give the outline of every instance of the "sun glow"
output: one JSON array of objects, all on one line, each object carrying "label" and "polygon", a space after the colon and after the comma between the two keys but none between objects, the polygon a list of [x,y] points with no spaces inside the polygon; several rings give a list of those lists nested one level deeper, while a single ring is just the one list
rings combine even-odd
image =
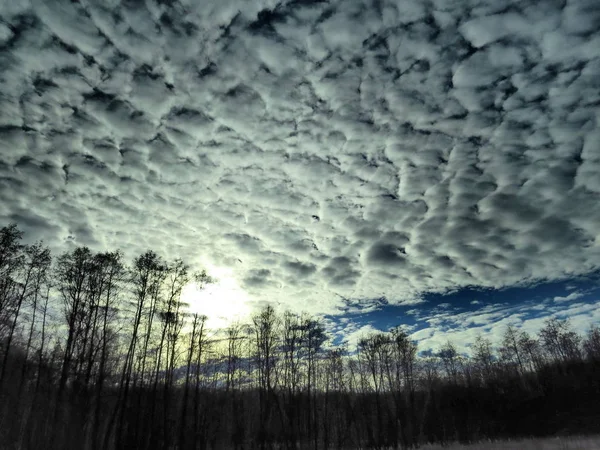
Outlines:
[{"label": "sun glow", "polygon": [[208,325],[212,328],[223,328],[228,326],[235,321],[243,321],[250,315],[251,311],[248,294],[242,289],[231,275],[231,271],[227,269],[220,269],[214,268],[209,271],[210,275],[215,278],[214,282],[201,289],[196,283],[190,283],[183,289],[182,296],[182,300],[189,305],[189,312],[206,315],[208,318]]}]

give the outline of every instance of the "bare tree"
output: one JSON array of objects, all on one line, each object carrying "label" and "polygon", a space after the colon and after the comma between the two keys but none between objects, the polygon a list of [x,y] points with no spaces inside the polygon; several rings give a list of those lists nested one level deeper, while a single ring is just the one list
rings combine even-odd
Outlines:
[{"label": "bare tree", "polygon": [[[186,427],[188,411],[189,396],[189,392],[191,377],[191,369],[197,344],[200,344],[198,351],[201,352],[201,347],[204,343],[205,324],[207,320],[206,316],[198,314],[194,314],[192,318],[192,328],[189,339],[186,360],[186,370],[180,420],[179,445],[181,449],[186,448],[187,431]],[[198,272],[193,275],[196,289],[200,290],[204,289],[208,284],[214,282],[208,275],[206,271]]]},{"label": "bare tree", "polygon": [[587,356],[587,358],[593,361],[600,361],[600,328],[597,326],[592,326],[588,331],[585,339],[583,342],[583,347]]},{"label": "bare tree", "polygon": [[[49,283],[49,272],[52,260],[50,250],[46,248],[45,251],[40,252],[36,258],[37,262],[36,272],[32,284],[32,291],[30,297],[31,319],[30,318],[29,328],[25,350],[25,360],[26,362],[32,349],[38,326],[38,314],[40,311],[40,302],[44,302],[44,297],[47,302]],[[24,364],[21,376],[23,382],[26,377],[26,364]]]},{"label": "bare tree", "polygon": [[298,414],[300,407],[300,400],[299,395],[300,391],[301,377],[302,339],[302,320],[299,316],[288,311],[283,314],[282,347],[283,365],[282,382],[285,387],[285,400],[287,404],[287,409],[286,413],[288,434],[286,438],[287,444],[289,448],[294,448],[297,443],[300,425],[300,415]]},{"label": "bare tree", "polygon": [[21,242],[23,234],[14,223],[0,229],[0,350],[3,350],[2,342],[8,332],[11,314],[13,310],[15,301],[15,291],[17,288],[17,280],[18,276],[17,272],[21,269],[23,261],[23,246]]},{"label": "bare tree", "polygon": [[478,335],[472,347],[474,364],[478,374],[484,384],[487,384],[492,381],[496,371],[496,359],[493,353],[492,344],[490,340]]},{"label": "bare tree", "polygon": [[401,434],[404,447],[411,447],[416,444],[416,436],[415,432],[416,422],[415,387],[414,373],[417,351],[417,345],[409,337],[406,331],[399,326],[391,330],[391,340],[394,364],[395,380],[395,390],[394,395],[396,407],[396,423],[401,429]]},{"label": "bare tree", "polygon": [[206,324],[208,317],[201,314],[198,318],[197,331],[195,341],[195,347],[194,388],[193,414],[194,424],[193,430],[196,443],[200,445],[201,449],[205,447],[208,437],[206,431],[206,425],[208,416],[208,412],[202,408],[205,401],[201,395],[201,381],[202,377],[203,363],[209,350],[210,344],[207,331]]},{"label": "bare tree", "polygon": [[204,323],[206,319],[198,314],[194,314],[192,320],[192,329],[190,334],[186,360],[186,369],[182,402],[179,427],[179,448],[186,448],[186,436],[187,438],[186,422],[188,411],[189,395],[189,391],[191,375],[191,370],[193,359],[197,333],[202,330],[200,328]]},{"label": "bare tree", "polygon": [[540,336],[544,347],[550,356],[556,361],[566,362],[574,360],[580,360],[582,356],[580,345],[581,343],[581,338],[578,334],[571,330],[568,320],[562,320],[555,318],[551,318],[546,321],[543,328],[540,331]]},{"label": "bare tree", "polygon": [[[60,430],[56,425],[64,418],[62,409],[65,391],[68,382],[79,383],[81,372],[74,372],[81,369],[81,362],[85,359],[84,354],[88,344],[87,340],[89,328],[91,310],[87,293],[87,283],[93,256],[90,250],[86,247],[79,247],[72,251],[62,254],[58,259],[55,271],[57,286],[62,298],[62,305],[67,328],[66,340],[55,404],[54,418],[55,422],[50,442],[52,446]],[[69,436],[73,439],[84,439],[81,435],[82,427],[78,426],[76,430]]]},{"label": "bare tree", "polygon": [[457,385],[458,381],[460,364],[459,357],[456,347],[451,341],[447,341],[445,345],[441,348],[437,355],[441,360],[446,373],[447,379],[453,383]]},{"label": "bare tree", "polygon": [[525,331],[520,331],[519,336],[518,344],[523,360],[523,364],[526,365],[528,371],[533,372],[538,370],[542,367],[543,361],[543,356],[541,347],[538,339],[533,338]]},{"label": "bare tree", "polygon": [[273,403],[276,362],[276,354],[278,342],[278,320],[274,308],[268,305],[252,318],[255,339],[254,344],[255,345],[254,354],[258,372],[259,394],[259,411],[260,415],[259,428],[257,439],[262,449],[266,448],[270,440],[268,434],[268,422],[271,417]]},{"label": "bare tree", "polygon": [[[103,447],[109,449],[112,436],[113,427],[117,424],[116,445],[125,446],[123,435],[127,427],[126,416],[135,358],[140,338],[140,329],[144,316],[147,316],[147,337],[144,341],[144,347],[141,360],[145,363],[148,351],[148,342],[157,299],[161,291],[161,285],[165,266],[161,258],[155,252],[149,251],[136,258],[130,273],[129,279],[133,292],[133,299],[132,304],[133,312],[129,318],[131,329],[127,344],[121,371],[117,400],[106,430]],[[144,377],[145,370],[143,363],[140,376]],[[152,303],[148,309],[148,302]]]},{"label": "bare tree", "polygon": [[307,410],[308,436],[309,440],[312,440],[314,446],[318,448],[319,417],[315,394],[318,388],[317,383],[318,357],[321,351],[323,345],[327,338],[324,328],[320,322],[309,316],[302,318],[300,326],[301,332],[301,341],[306,361],[306,383],[308,406]]},{"label": "bare tree", "polygon": [[37,297],[42,286],[41,282],[45,276],[51,262],[50,251],[39,243],[29,246],[21,247],[23,252],[20,259],[20,267],[13,272],[17,277],[14,284],[14,291],[12,318],[9,324],[7,336],[5,344],[2,366],[0,373],[0,389],[3,383],[12,343],[20,314],[26,301],[36,301]]},{"label": "bare tree", "polygon": [[102,441],[100,431],[102,415],[103,392],[108,375],[107,371],[110,346],[115,338],[116,332],[113,328],[117,313],[121,290],[125,275],[125,271],[120,251],[111,253],[103,253],[96,256],[102,282],[101,298],[98,303],[98,309],[100,313],[99,344],[99,358],[97,376],[95,384],[95,406],[93,422],[93,430],[91,436],[93,449],[99,448]]},{"label": "bare tree", "polygon": [[519,333],[517,328],[512,325],[508,325],[504,333],[500,350],[500,354],[503,362],[509,367],[513,368],[521,376],[524,372],[523,355],[519,343]]},{"label": "bare tree", "polygon": [[393,382],[391,372],[392,361],[391,356],[391,339],[389,335],[382,333],[375,333],[360,340],[358,344],[359,354],[359,361],[362,361],[371,378],[371,384],[374,391],[376,419],[376,428],[371,425],[367,426],[369,445],[373,445],[380,446],[384,444],[384,439],[390,439],[389,433],[384,433],[384,410],[383,397],[382,393],[386,386],[386,380],[388,385]]}]

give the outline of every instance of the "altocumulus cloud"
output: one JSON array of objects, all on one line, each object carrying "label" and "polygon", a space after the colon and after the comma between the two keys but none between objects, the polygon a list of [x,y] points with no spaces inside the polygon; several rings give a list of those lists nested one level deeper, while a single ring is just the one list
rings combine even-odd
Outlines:
[{"label": "altocumulus cloud", "polygon": [[130,255],[152,248],[168,256],[230,268],[253,299],[275,298],[287,306],[333,314],[347,299],[387,298],[390,304],[410,303],[426,292],[441,292],[466,286],[498,287],[575,275],[598,268],[600,259],[600,127],[600,6],[597,1],[351,1],[244,1],[238,0],[112,1],[21,0],[0,3],[0,218],[18,222],[32,239],[98,248],[123,247]]}]

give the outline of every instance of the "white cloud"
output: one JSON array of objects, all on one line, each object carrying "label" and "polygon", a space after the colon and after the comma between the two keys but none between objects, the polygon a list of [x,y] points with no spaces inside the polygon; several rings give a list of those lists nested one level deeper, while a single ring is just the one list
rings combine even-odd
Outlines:
[{"label": "white cloud", "polygon": [[[585,334],[591,325],[597,324],[600,317],[600,300],[593,301],[588,303],[560,303],[555,306],[549,298],[537,304],[530,301],[520,305],[507,305],[501,304],[487,305],[477,310],[460,312],[455,310],[445,311],[441,313],[432,312],[420,317],[418,321],[419,330],[411,334],[412,338],[418,341],[420,350],[437,350],[450,340],[463,352],[469,353],[469,347],[478,335],[490,339],[495,346],[500,345],[502,338],[507,326],[512,325],[535,336],[543,326],[546,320],[553,317],[568,319],[573,329],[580,334]],[[428,323],[425,327],[423,322]]]},{"label": "white cloud", "polygon": [[335,313],[350,299],[386,298],[391,304],[418,302],[424,292],[442,292],[467,286],[498,287],[581,274],[599,267],[600,237],[598,130],[598,4],[592,1],[534,7],[515,2],[380,2],[380,8],[362,0],[308,3],[289,1],[146,2],[135,9],[116,0],[109,4],[44,1],[1,4],[0,189],[8,193],[0,209],[1,220],[18,222],[32,240],[42,238],[61,249],[74,245],[124,249],[130,257],[151,247],[167,257],[181,256],[193,263],[229,268],[236,284],[246,291],[251,302],[277,301],[294,309]]},{"label": "white cloud", "polygon": [[566,296],[555,296],[553,299],[554,302],[558,302],[559,303],[563,302],[567,302],[575,300],[584,296],[585,294],[581,292],[576,291],[571,293]]},{"label": "white cloud", "polygon": [[358,344],[361,339],[366,337],[374,333],[379,333],[380,331],[375,327],[371,324],[355,324],[340,331],[338,334],[343,337],[343,342],[347,344],[349,349],[352,351],[356,349]]}]

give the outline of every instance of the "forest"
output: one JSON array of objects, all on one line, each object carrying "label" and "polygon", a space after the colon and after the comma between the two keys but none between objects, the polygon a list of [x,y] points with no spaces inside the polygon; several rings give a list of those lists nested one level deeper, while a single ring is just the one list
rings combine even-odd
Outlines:
[{"label": "forest", "polygon": [[193,281],[200,289],[212,281],[207,272],[194,272],[181,260],[168,261],[150,250],[128,263],[120,251],[96,253],[83,246],[56,256],[42,243],[24,244],[18,225],[10,224],[0,230],[0,449],[171,449],[183,450],[210,449],[408,449],[428,443],[475,442],[492,439],[600,433],[600,329],[594,325],[583,336],[574,331],[567,320],[549,318],[536,336],[509,325],[499,343],[478,337],[465,355],[450,341],[437,352],[422,351],[402,326],[364,336],[355,348],[333,342],[321,319],[263,307],[243,323],[235,323],[220,331],[208,328],[206,316],[191,313],[181,297],[182,289]]}]

